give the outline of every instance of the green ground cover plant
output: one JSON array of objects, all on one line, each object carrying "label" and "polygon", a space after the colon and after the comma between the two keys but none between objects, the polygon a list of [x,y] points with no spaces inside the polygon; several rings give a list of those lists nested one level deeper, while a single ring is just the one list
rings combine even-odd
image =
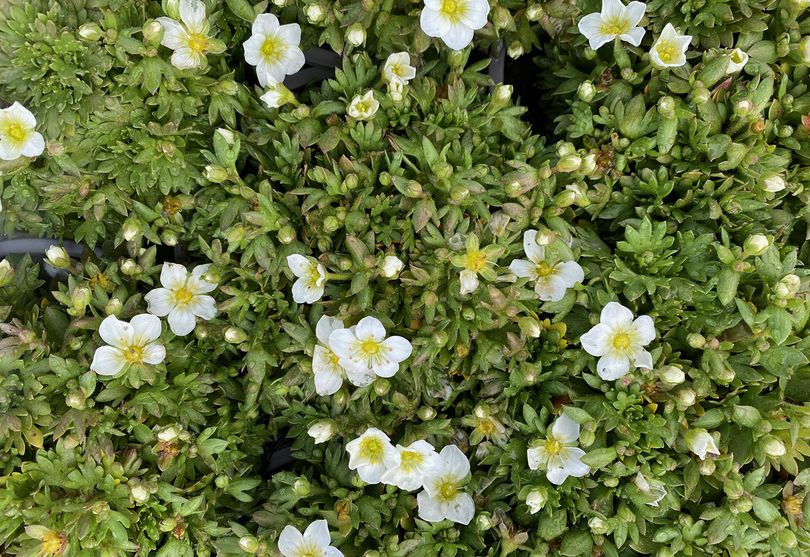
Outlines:
[{"label": "green ground cover plant", "polygon": [[[800,556],[809,553],[810,283],[810,4],[796,0],[760,2],[441,0],[162,0],[0,0],[0,344],[0,555],[27,557],[144,556],[424,557],[443,556]],[[291,89],[284,85],[314,62],[313,47],[336,52],[334,74]],[[497,84],[490,60],[506,55],[506,82]],[[11,240],[34,239],[26,249],[12,249]]]}]

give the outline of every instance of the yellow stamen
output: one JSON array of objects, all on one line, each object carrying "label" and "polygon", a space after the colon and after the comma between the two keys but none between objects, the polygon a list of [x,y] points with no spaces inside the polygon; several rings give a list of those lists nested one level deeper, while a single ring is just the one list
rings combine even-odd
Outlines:
[{"label": "yellow stamen", "polygon": [[381,350],[380,342],[372,339],[361,342],[360,349],[363,354],[367,356],[375,356],[379,354]]},{"label": "yellow stamen", "polygon": [[186,305],[192,301],[195,295],[185,286],[175,292],[175,298],[176,304],[181,306]]},{"label": "yellow stamen", "polygon": [[13,121],[5,124],[3,131],[5,136],[12,141],[16,143],[22,143],[25,139],[28,134],[22,124],[18,122]]},{"label": "yellow stamen", "polygon": [[603,21],[599,30],[604,34],[609,35],[621,35],[627,33],[630,28],[629,21],[620,17],[613,17]]},{"label": "yellow stamen", "polygon": [[361,441],[360,446],[359,454],[372,464],[377,464],[382,462],[382,459],[384,450],[384,446],[381,440],[375,437],[366,437]]},{"label": "yellow stamen", "polygon": [[467,261],[465,266],[467,270],[477,272],[484,268],[487,262],[485,254],[481,251],[474,251],[472,252],[468,252],[466,256]]},{"label": "yellow stamen", "polygon": [[455,479],[451,475],[438,480],[437,485],[436,483],[438,499],[443,502],[450,502],[456,499],[458,491],[458,485]]},{"label": "yellow stamen", "polygon": [[280,59],[284,53],[285,47],[284,43],[276,37],[266,37],[261,49],[262,54],[266,61],[276,61]]},{"label": "yellow stamen", "polygon": [[204,34],[198,33],[190,33],[187,39],[187,47],[194,52],[198,54],[204,54],[208,46],[208,38]]},{"label": "yellow stamen", "polygon": [[537,264],[535,270],[536,274],[540,277],[546,277],[552,274],[554,270],[553,266],[549,266],[548,264],[543,261]]},{"label": "yellow stamen", "polygon": [[563,449],[563,445],[557,440],[551,437],[545,441],[544,447],[546,452],[549,456],[556,456],[560,454]]},{"label": "yellow stamen", "polygon": [[57,555],[63,551],[65,543],[65,539],[63,535],[54,531],[50,531],[45,534],[41,540],[41,553],[45,555]]},{"label": "yellow stamen", "polygon": [[625,350],[629,348],[631,344],[631,340],[630,336],[626,333],[617,333],[612,340],[612,344],[615,349],[620,350]]},{"label": "yellow stamen", "polygon": [[143,347],[136,345],[130,345],[123,349],[123,356],[125,360],[129,363],[138,363],[142,362],[143,356]]},{"label": "yellow stamen", "polygon": [[405,450],[401,452],[401,457],[400,468],[406,472],[410,472],[420,465],[424,462],[424,457],[420,452]]},{"label": "yellow stamen", "polygon": [[677,51],[676,47],[672,42],[666,41],[662,41],[656,46],[656,50],[661,61],[665,63],[672,63],[677,56]]},{"label": "yellow stamen", "polygon": [[440,11],[443,15],[454,23],[458,22],[460,18],[464,15],[465,9],[465,0],[443,0]]}]

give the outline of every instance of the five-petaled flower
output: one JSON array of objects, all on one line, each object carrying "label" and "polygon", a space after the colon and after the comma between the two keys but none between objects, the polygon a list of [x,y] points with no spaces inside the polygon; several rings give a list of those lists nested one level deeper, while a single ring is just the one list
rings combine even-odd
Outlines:
[{"label": "five-petaled flower", "polygon": [[680,35],[670,23],[667,23],[659,37],[650,49],[650,58],[653,64],[659,68],[676,67],[680,67],[686,63],[686,59],[685,54],[691,41],[692,37],[688,35]]},{"label": "five-petaled flower", "polygon": [[379,320],[371,316],[362,318],[353,329],[340,329],[332,332],[329,337],[329,346],[339,358],[339,364],[346,369],[349,374],[373,374],[382,377],[391,377],[396,374],[399,369],[399,364],[408,358],[412,352],[411,342],[400,336],[393,336],[386,338],[386,330]]},{"label": "five-petaled flower", "polygon": [[369,484],[376,484],[380,482],[387,469],[395,465],[397,461],[397,452],[390,442],[390,438],[381,430],[372,427],[367,429],[361,436],[347,443],[346,450],[349,454],[349,469],[356,470],[361,480]]},{"label": "five-petaled flower", "polygon": [[437,463],[438,455],[431,444],[423,440],[418,440],[406,447],[398,444],[395,449],[396,453],[396,460],[386,471],[381,478],[382,483],[390,484],[404,490],[414,490],[423,486],[423,482],[426,475]]},{"label": "five-petaled flower", "polygon": [[384,65],[382,74],[384,79],[389,83],[396,81],[406,84],[416,76],[416,68],[410,65],[410,56],[408,52],[399,52],[389,55]]},{"label": "five-petaled flower", "polygon": [[308,257],[297,254],[292,254],[287,257],[287,263],[290,269],[297,278],[292,289],[293,298],[296,303],[313,303],[319,300],[323,296],[324,290],[328,275],[325,267],[312,257]]},{"label": "five-petaled flower", "polygon": [[471,43],[475,31],[486,25],[490,8],[488,0],[425,0],[425,4],[420,17],[420,27],[427,36],[440,38],[450,48],[454,50],[461,50]]},{"label": "five-petaled flower", "polygon": [[27,157],[36,157],[44,151],[45,145],[43,136],[35,130],[37,124],[35,116],[18,102],[14,102],[10,107],[0,110],[0,159],[9,161],[18,159],[22,156]]},{"label": "five-petaled flower", "polygon": [[279,552],[285,557],[343,557],[343,553],[331,545],[331,538],[326,520],[316,520],[307,527],[303,534],[293,526],[287,524],[279,536],[278,543]]},{"label": "five-petaled flower", "polygon": [[595,50],[619,37],[623,41],[627,42],[638,47],[645,33],[644,29],[638,26],[646,10],[646,4],[638,1],[632,1],[626,6],[619,0],[602,0],[601,12],[586,15],[578,22],[578,29],[589,41],[590,47]]},{"label": "five-petaled flower", "polygon": [[598,356],[597,371],[600,377],[605,380],[616,380],[627,374],[633,366],[652,370],[652,356],[644,347],[655,339],[656,333],[653,321],[649,316],[643,315],[634,320],[632,312],[627,308],[616,302],[610,302],[602,310],[599,323],[579,338],[584,350],[594,356]]},{"label": "five-petaled flower", "polygon": [[464,491],[463,486],[470,473],[470,465],[468,460],[458,447],[454,445],[448,445],[443,448],[434,463],[428,471],[423,483],[424,490],[417,495],[418,511],[419,517],[428,522],[439,522],[446,519],[465,525],[471,521],[475,513],[475,506],[472,497]]},{"label": "five-petaled flower", "polygon": [[494,264],[504,251],[503,247],[493,244],[480,248],[478,237],[471,233],[467,237],[465,246],[466,250],[464,254],[457,254],[451,258],[451,264],[462,269],[459,276],[460,280],[460,294],[469,294],[475,291],[479,284],[478,276],[480,275],[490,282],[498,277],[493,267]]},{"label": "five-petaled flower", "polygon": [[369,120],[375,115],[379,108],[379,103],[374,96],[373,90],[368,90],[364,95],[356,95],[351,101],[347,108],[347,114],[351,117],[357,120]]},{"label": "five-petaled flower", "polygon": [[278,18],[272,14],[259,14],[252,25],[252,35],[244,44],[245,59],[248,64],[255,66],[259,81],[262,86],[266,86],[282,82],[286,76],[297,72],[304,66],[305,58],[300,46],[301,29],[297,23],[280,25]]},{"label": "five-petaled flower", "polygon": [[160,319],[154,315],[146,314],[140,314],[133,317],[129,323],[119,320],[113,314],[107,317],[100,323],[99,334],[104,342],[108,345],[97,348],[94,354],[90,369],[101,375],[113,376],[132,365],[155,365],[161,363],[164,359],[166,354],[165,347],[155,341],[160,337],[162,328]]},{"label": "five-petaled flower", "polygon": [[217,314],[215,299],[207,294],[215,289],[217,285],[202,278],[210,267],[210,264],[196,266],[190,274],[183,265],[174,263],[163,263],[160,279],[162,288],[157,288],[146,294],[145,299],[148,305],[148,312],[161,317],[166,316],[171,330],[175,335],[184,336],[193,331],[196,325],[196,317],[211,321]]},{"label": "five-petaled flower", "polygon": [[205,55],[212,50],[214,45],[208,35],[209,28],[205,5],[201,0],[180,0],[179,12],[182,23],[168,17],[160,17],[156,19],[164,29],[164,34],[160,44],[174,51],[171,58],[172,65],[179,69],[189,69],[201,67],[205,64],[206,59]]},{"label": "five-petaled flower", "polygon": [[519,278],[526,278],[534,282],[534,289],[541,301],[560,301],[564,296],[567,290],[584,279],[584,272],[581,266],[574,261],[565,261],[551,262],[546,258],[545,247],[536,242],[537,230],[529,230],[524,233],[523,241],[524,251],[529,260],[518,259],[513,261],[509,267],[510,271]]},{"label": "five-petaled flower", "polygon": [[583,450],[575,446],[579,438],[580,426],[565,414],[561,414],[554,422],[542,443],[527,450],[527,456],[529,469],[536,470],[543,466],[546,470],[546,478],[555,485],[562,485],[569,476],[576,477],[582,477],[589,473],[590,467],[579,460],[586,454]]}]

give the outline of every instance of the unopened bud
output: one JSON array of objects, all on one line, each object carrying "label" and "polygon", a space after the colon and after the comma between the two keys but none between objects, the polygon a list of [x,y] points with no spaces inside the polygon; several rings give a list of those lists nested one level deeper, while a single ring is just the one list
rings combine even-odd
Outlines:
[{"label": "unopened bud", "polygon": [[791,298],[797,294],[801,286],[801,281],[800,277],[794,274],[788,274],[779,281],[775,287],[774,292],[777,297],[783,299]]},{"label": "unopened bud", "polygon": [[499,104],[504,105],[508,103],[511,98],[513,91],[513,85],[499,84],[494,90],[492,96],[493,100]]},{"label": "unopened bud", "polygon": [[305,9],[305,14],[308,19],[310,23],[315,24],[319,23],[324,19],[325,15],[324,9],[320,6],[322,5],[316,3],[308,5]]},{"label": "unopened bud", "polygon": [[610,530],[608,523],[600,517],[594,516],[588,521],[588,525],[590,529],[594,534],[601,535],[607,534]]},{"label": "unopened bud", "polygon": [[7,259],[3,259],[0,263],[0,287],[8,285],[14,278],[15,272],[9,261]]},{"label": "unopened bud", "polygon": [[781,176],[777,175],[773,175],[764,179],[762,183],[762,187],[765,191],[773,193],[778,192],[785,189],[786,185],[785,180]]},{"label": "unopened bud", "polygon": [[139,482],[130,488],[130,493],[133,500],[139,503],[144,503],[149,499],[150,495],[149,491],[147,489],[143,484]]},{"label": "unopened bud", "polygon": [[386,278],[395,278],[403,268],[404,266],[403,262],[397,257],[393,255],[386,255],[379,270],[381,275]]},{"label": "unopened bud", "polygon": [[140,232],[140,223],[138,219],[134,217],[129,217],[124,223],[122,227],[122,234],[125,240],[132,241]]},{"label": "unopened bud", "polygon": [[335,423],[331,420],[322,420],[317,422],[316,422],[309,427],[307,431],[308,435],[314,440],[315,444],[323,443],[328,441],[333,437],[336,432]]},{"label": "unopened bud", "polygon": [[507,50],[507,54],[510,58],[515,59],[523,55],[525,51],[523,46],[520,41],[513,41],[509,46]]},{"label": "unopened bud", "polygon": [[772,436],[768,436],[765,440],[763,446],[765,451],[767,455],[774,458],[783,456],[786,452],[786,448],[784,444],[781,440],[776,437]]},{"label": "unopened bud", "polygon": [[224,335],[226,342],[233,344],[240,344],[246,341],[248,337],[244,330],[238,327],[232,326],[226,329]]},{"label": "unopened bud", "polygon": [[769,239],[764,234],[754,234],[746,238],[743,245],[744,251],[746,254],[756,256],[762,255],[770,247],[771,243]]},{"label": "unopened bud", "polygon": [[690,388],[681,388],[677,393],[676,398],[678,406],[682,411],[694,405],[696,401],[696,395],[695,391]]},{"label": "unopened bud", "polygon": [[346,33],[346,41],[353,46],[357,47],[362,45],[366,39],[366,32],[364,27],[359,23],[353,23],[349,28]]},{"label": "unopened bud", "polygon": [[81,38],[87,41],[95,41],[99,39],[102,35],[102,31],[100,27],[95,23],[85,23],[79,27],[78,33]]},{"label": "unopened bud", "polygon": [[530,514],[534,514],[542,509],[548,500],[548,491],[544,488],[534,488],[526,495],[526,503],[529,508]]},{"label": "unopened bud", "polygon": [[596,94],[596,89],[591,81],[583,81],[578,87],[577,92],[579,99],[585,102],[591,102]]},{"label": "unopened bud", "polygon": [[64,248],[52,244],[46,251],[46,259],[50,265],[58,269],[67,269],[70,265],[70,257]]},{"label": "unopened bud", "polygon": [[142,28],[142,32],[145,43],[155,45],[159,44],[164,34],[164,30],[160,22],[156,20],[150,20],[144,24]]},{"label": "unopened bud", "polygon": [[228,171],[223,167],[219,165],[206,165],[204,172],[205,178],[210,182],[218,184],[225,182],[228,178]]},{"label": "unopened bud", "polygon": [[526,10],[525,14],[527,18],[531,21],[538,21],[542,16],[544,12],[543,7],[539,4],[531,4]]},{"label": "unopened bud", "polygon": [[679,368],[675,366],[666,366],[659,372],[659,378],[661,383],[666,389],[670,389],[684,382],[685,378],[685,373]]},{"label": "unopened bud", "polygon": [[[247,536],[242,536],[239,540],[238,544],[241,550],[247,553],[254,554],[258,551],[259,545],[258,539],[253,536],[249,535]],[[275,2],[280,1],[278,0],[274,0]]]}]

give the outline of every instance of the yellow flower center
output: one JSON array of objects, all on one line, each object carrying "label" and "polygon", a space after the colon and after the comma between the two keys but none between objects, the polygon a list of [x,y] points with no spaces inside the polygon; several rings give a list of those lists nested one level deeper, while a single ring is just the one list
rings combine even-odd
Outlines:
[{"label": "yellow flower center", "polygon": [[208,46],[208,38],[204,34],[198,33],[192,33],[188,35],[187,42],[187,47],[194,52],[198,54],[203,54],[206,50]]},{"label": "yellow flower center", "polygon": [[380,343],[376,340],[372,339],[368,339],[361,342],[360,347],[360,351],[366,356],[375,356],[379,355],[381,351],[381,347]]},{"label": "yellow flower center", "polygon": [[384,447],[383,442],[379,439],[375,437],[367,437],[361,440],[359,454],[371,464],[378,464],[382,462]]},{"label": "yellow flower center", "polygon": [[63,551],[65,539],[60,533],[54,531],[50,531],[45,534],[41,540],[41,552],[46,555],[55,555]]},{"label": "yellow flower center", "polygon": [[612,341],[613,347],[618,350],[625,350],[629,348],[631,344],[631,337],[626,333],[621,332],[615,335]]},{"label": "yellow flower center", "polygon": [[182,306],[186,305],[190,303],[194,297],[194,295],[188,288],[184,286],[175,292],[175,298],[176,304]]},{"label": "yellow flower center", "polygon": [[262,45],[261,52],[266,61],[278,61],[283,55],[286,48],[284,43],[277,37],[273,36],[268,36]]},{"label": "yellow flower center", "polygon": [[602,22],[600,30],[603,34],[610,35],[621,35],[627,33],[630,28],[629,21],[621,17],[616,16],[611,18],[606,19]]},{"label": "yellow flower center", "polygon": [[677,56],[677,50],[675,44],[669,41],[660,41],[656,47],[656,50],[661,61],[665,63],[673,63]]},{"label": "yellow flower center", "polygon": [[476,251],[472,252],[468,252],[466,256],[466,269],[474,272],[478,272],[486,266],[487,260],[485,254],[481,251]]},{"label": "yellow flower center", "polygon": [[476,426],[480,433],[485,436],[489,437],[495,433],[496,429],[494,422],[489,418],[479,418]]},{"label": "yellow flower center", "polygon": [[451,476],[446,476],[446,477],[439,479],[436,484],[437,489],[436,490],[438,499],[442,502],[451,502],[456,499],[458,491],[458,482]]},{"label": "yellow flower center", "polygon": [[328,356],[330,364],[335,368],[339,367],[339,358],[334,352],[330,351]]},{"label": "yellow flower center", "polygon": [[323,557],[324,553],[322,549],[311,543],[306,543],[304,545],[299,546],[297,554],[296,552],[296,557]]},{"label": "yellow flower center", "polygon": [[126,361],[131,364],[134,363],[138,363],[142,362],[143,356],[143,347],[136,345],[130,345],[123,349],[123,356]]},{"label": "yellow flower center", "polygon": [[307,271],[306,279],[309,286],[314,287],[318,286],[318,284],[321,278],[321,274],[318,267],[318,263],[311,263]]},{"label": "yellow flower center", "polygon": [[401,453],[401,457],[400,468],[406,472],[411,472],[418,466],[424,462],[424,455],[416,451],[404,450]]},{"label": "yellow flower center", "polygon": [[360,100],[355,103],[355,108],[358,113],[362,114],[370,112],[371,108],[371,102],[364,100]]},{"label": "yellow flower center", "polygon": [[546,453],[550,456],[558,456],[562,452],[563,448],[563,444],[557,440],[550,436],[545,442],[544,446]]},{"label": "yellow flower center", "polygon": [[458,22],[465,12],[465,0],[443,0],[440,12],[454,23]]},{"label": "yellow flower center", "polygon": [[3,131],[7,138],[16,143],[22,143],[26,138],[28,134],[26,130],[21,123],[12,121],[6,124]]},{"label": "yellow flower center", "polygon": [[553,266],[549,266],[546,262],[542,261],[537,264],[535,270],[536,274],[540,277],[546,277],[552,274],[554,270]]}]

